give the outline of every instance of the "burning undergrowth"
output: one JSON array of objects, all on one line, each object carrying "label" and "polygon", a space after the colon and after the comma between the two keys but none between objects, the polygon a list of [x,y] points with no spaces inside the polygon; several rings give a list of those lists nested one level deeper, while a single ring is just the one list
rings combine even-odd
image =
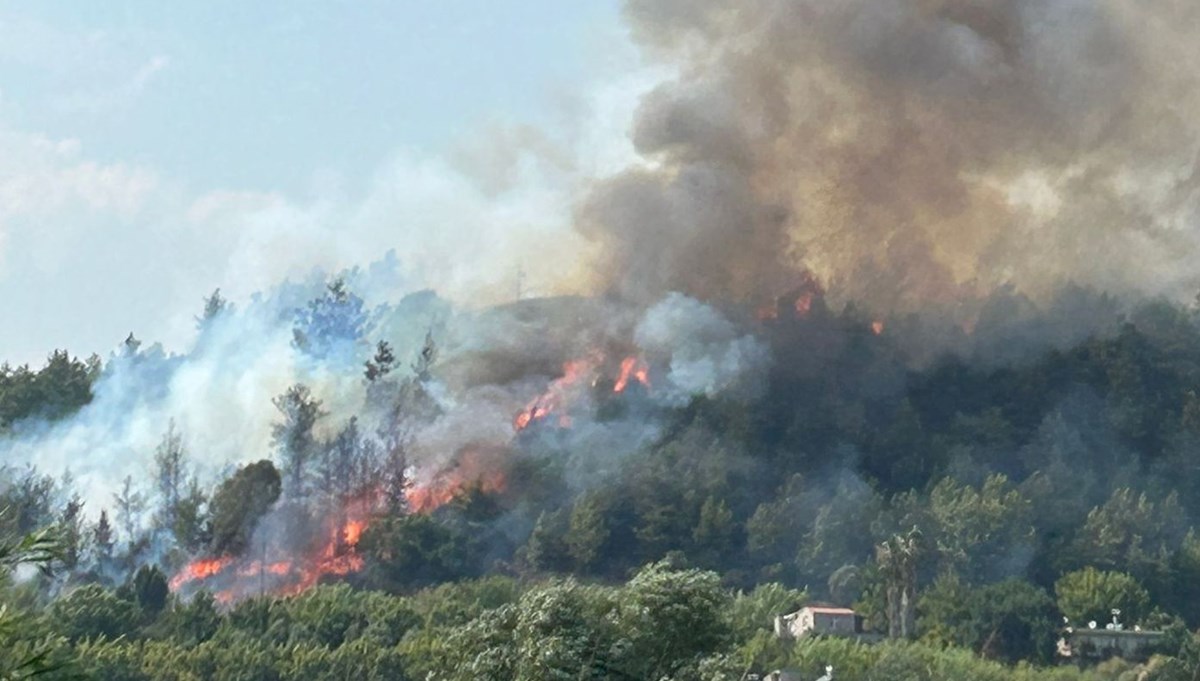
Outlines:
[{"label": "burning undergrowth", "polygon": [[[347,577],[364,569],[358,543],[376,519],[406,514],[437,514],[465,493],[481,493],[504,502],[510,468],[522,461],[603,447],[604,454],[584,463],[568,456],[561,464],[578,485],[646,444],[657,433],[660,411],[691,396],[729,391],[738,383],[755,384],[752,374],[765,368],[768,353],[749,329],[741,329],[711,307],[682,296],[671,296],[639,314],[615,303],[542,300],[453,319],[442,324],[444,346],[427,334],[411,367],[403,367],[384,343],[368,363],[360,405],[341,429],[320,435],[320,425],[335,421],[319,392],[297,383],[274,401],[278,411],[271,436],[280,462],[278,499],[258,515],[250,513],[236,520],[243,539],[225,544],[233,550],[201,554],[181,567],[170,582],[173,590],[184,595],[206,588],[225,603],[258,593],[294,594],[322,580]],[[529,366],[506,377],[503,357],[507,352],[558,370],[531,375]],[[506,343],[489,346],[480,343],[497,326],[504,327]],[[589,307],[611,321],[602,334],[584,312]],[[527,331],[531,345],[512,347],[515,325]],[[341,410],[345,402],[328,401],[329,406]]]}]

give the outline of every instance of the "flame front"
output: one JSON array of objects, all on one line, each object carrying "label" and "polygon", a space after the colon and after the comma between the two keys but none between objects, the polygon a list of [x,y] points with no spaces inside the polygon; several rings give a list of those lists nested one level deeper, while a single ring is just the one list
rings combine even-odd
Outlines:
[{"label": "flame front", "polygon": [[220,603],[229,603],[247,596],[267,592],[282,595],[299,593],[313,586],[325,575],[344,576],[361,570],[364,564],[356,549],[368,522],[366,516],[371,504],[351,503],[342,512],[356,515],[326,531],[325,538],[316,550],[297,557],[272,560],[261,559],[238,563],[231,557],[212,559],[198,559],[186,565],[170,582],[171,591],[177,591],[192,583],[201,583],[218,587],[213,597]]},{"label": "flame front", "polygon": [[[322,539],[308,550],[282,559],[264,554],[253,560],[236,560],[232,557],[198,559],[186,565],[169,583],[173,592],[197,583],[215,589],[215,598],[221,603],[231,603],[239,599],[264,593],[287,595],[299,593],[315,585],[325,576],[345,576],[363,570],[364,559],[357,549],[372,516],[380,511],[379,494],[370,494],[367,498],[352,501],[337,511],[336,520],[319,533]],[[507,484],[503,468],[495,459],[509,451],[504,446],[494,449],[474,447],[457,455],[454,464],[428,479],[413,484],[404,492],[410,512],[429,513],[450,502],[472,484],[487,493],[503,492]],[[595,386],[604,356],[595,354],[564,363],[562,376],[550,382],[545,391],[533,399],[513,418],[514,429],[518,432],[554,413],[559,427],[570,427],[572,421],[568,409],[572,401],[590,386]],[[631,356],[621,360],[612,388],[612,393],[621,394],[634,382],[650,388],[649,365],[641,358]]]},{"label": "flame front", "polygon": [[170,587],[173,592],[183,585],[192,581],[201,580],[220,574],[234,562],[232,557],[222,557],[218,558],[197,560],[185,566],[170,582]]}]

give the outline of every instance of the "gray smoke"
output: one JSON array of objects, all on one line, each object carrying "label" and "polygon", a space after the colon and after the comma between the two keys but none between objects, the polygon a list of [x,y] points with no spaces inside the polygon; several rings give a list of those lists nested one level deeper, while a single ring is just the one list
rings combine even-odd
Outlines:
[{"label": "gray smoke", "polygon": [[817,273],[834,296],[902,310],[986,292],[1003,283],[1038,299],[1068,281],[1116,292],[1148,292],[1190,297],[1200,281],[1192,265],[1196,255],[1200,85],[1200,5],[1182,1],[1127,3],[1116,0],[844,0],[627,0],[626,13],[636,39],[650,57],[676,67],[678,75],[644,98],[631,134],[644,163],[598,183],[577,209],[578,230],[603,248],[594,269],[607,275],[610,288],[646,302],[674,289],[701,298],[775,295],[805,267]]},{"label": "gray smoke", "polygon": [[696,300],[679,294],[671,294],[648,310],[636,329],[635,342],[649,357],[660,360],[666,368],[667,383],[654,393],[656,399],[669,404],[680,404],[697,395],[713,396],[720,394],[741,399],[753,398],[762,387],[769,356],[767,348],[759,339],[741,332],[715,309]]}]

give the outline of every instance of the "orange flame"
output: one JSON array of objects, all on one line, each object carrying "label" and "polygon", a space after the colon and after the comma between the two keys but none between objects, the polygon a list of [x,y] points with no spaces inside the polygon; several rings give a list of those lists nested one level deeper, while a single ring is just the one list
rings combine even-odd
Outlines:
[{"label": "orange flame", "polygon": [[461,455],[454,468],[444,471],[434,480],[426,484],[410,487],[405,494],[410,508],[413,512],[428,513],[454,500],[468,485],[477,484],[483,492],[496,493],[506,490],[507,482],[504,473],[494,468],[484,455],[477,451],[469,450]]},{"label": "orange flame", "polygon": [[569,392],[582,379],[594,373],[599,360],[594,357],[566,361],[563,366],[563,376],[551,382],[545,392],[529,402],[525,408],[514,417],[514,430],[520,432],[537,420],[541,420],[550,414],[561,410],[564,406]]},{"label": "orange flame", "polygon": [[224,604],[231,603],[239,598],[266,590],[265,578],[271,577],[269,591],[281,595],[295,594],[310,588],[326,575],[346,575],[361,570],[364,564],[361,556],[355,550],[367,525],[366,515],[373,503],[351,503],[345,510],[356,516],[329,530],[321,547],[308,555],[271,562],[256,560],[236,565],[232,557],[212,559],[200,559],[186,565],[170,582],[171,591],[176,591],[193,582],[212,582],[223,585],[233,583],[226,588],[217,591],[214,596],[217,601]]},{"label": "orange flame", "polygon": [[170,589],[176,590],[183,585],[193,581],[202,580],[221,573],[234,562],[232,557],[222,557],[218,558],[197,560],[185,566],[170,582]]},{"label": "orange flame", "polygon": [[644,361],[635,357],[626,357],[621,363],[619,376],[612,390],[616,393],[620,393],[624,391],[632,379],[646,387],[650,387],[648,367]]}]

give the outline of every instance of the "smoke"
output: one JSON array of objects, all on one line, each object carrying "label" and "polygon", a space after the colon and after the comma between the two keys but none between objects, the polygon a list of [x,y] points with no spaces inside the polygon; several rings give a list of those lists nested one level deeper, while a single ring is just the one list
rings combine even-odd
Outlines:
[{"label": "smoke", "polygon": [[817,274],[834,295],[892,309],[912,309],[1013,285],[1020,293],[1040,299],[1067,281],[1115,292],[1188,295],[1200,284],[1194,269],[1200,124],[1192,113],[1199,103],[1200,44],[1192,34],[1200,9],[1187,2],[1132,3],[1082,0],[906,0],[899,2],[796,0],[627,0],[625,15],[646,55],[674,67],[678,74],[644,97],[630,135],[644,162],[597,183],[577,207],[577,229],[603,250],[593,266],[612,290],[646,302],[674,289],[699,298],[777,296],[805,268]]},{"label": "smoke", "polygon": [[635,339],[639,347],[653,358],[665,358],[668,385],[655,396],[664,402],[678,404],[698,395],[714,396],[720,393],[740,399],[752,398],[761,389],[769,354],[765,344],[751,335],[741,335],[737,328],[714,309],[694,299],[677,294],[671,294],[648,310],[636,329]]}]

